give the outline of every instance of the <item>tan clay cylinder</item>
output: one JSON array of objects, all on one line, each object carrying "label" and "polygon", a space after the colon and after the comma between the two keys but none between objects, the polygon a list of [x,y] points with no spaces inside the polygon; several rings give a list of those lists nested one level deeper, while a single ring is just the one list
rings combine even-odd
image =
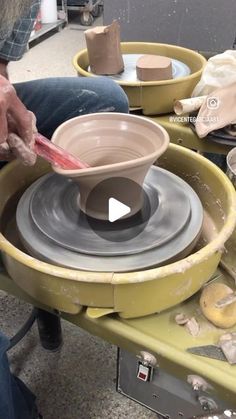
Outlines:
[{"label": "tan clay cylinder", "polygon": [[171,59],[167,57],[154,55],[145,55],[141,56],[137,62],[136,66],[137,78],[142,81],[156,81],[172,79],[173,78],[172,71],[172,66]]},{"label": "tan clay cylinder", "polygon": [[87,46],[89,61],[90,66],[92,73],[99,75],[111,75],[121,73],[124,69],[124,64],[122,55],[121,51],[120,40],[120,26],[115,20],[111,25],[107,26],[102,26],[93,28],[85,31],[85,37]]},{"label": "tan clay cylinder", "polygon": [[201,97],[196,97],[178,100],[177,99],[174,103],[174,112],[178,115],[183,115],[197,110],[201,107],[205,100],[206,100],[207,96],[199,96]]}]

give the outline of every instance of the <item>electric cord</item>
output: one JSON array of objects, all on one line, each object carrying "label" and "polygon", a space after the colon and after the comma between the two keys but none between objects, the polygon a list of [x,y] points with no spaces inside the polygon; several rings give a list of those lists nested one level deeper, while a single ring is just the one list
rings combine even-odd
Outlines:
[{"label": "electric cord", "polygon": [[38,313],[38,309],[37,308],[33,308],[29,317],[17,333],[11,338],[10,339],[10,345],[8,349],[8,351],[14,347],[21,341],[31,328],[37,318]]}]

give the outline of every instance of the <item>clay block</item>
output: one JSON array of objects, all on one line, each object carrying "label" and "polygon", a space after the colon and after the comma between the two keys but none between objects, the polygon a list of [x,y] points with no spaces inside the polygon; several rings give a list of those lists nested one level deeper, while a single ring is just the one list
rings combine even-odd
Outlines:
[{"label": "clay block", "polygon": [[156,81],[172,79],[173,78],[172,71],[172,66],[171,59],[167,57],[154,55],[142,55],[137,62],[136,66],[137,78],[142,81]]},{"label": "clay block", "polygon": [[124,65],[123,58],[121,53],[120,38],[120,26],[115,20],[111,25],[107,26],[102,26],[93,28],[85,31],[85,35],[89,59],[90,68],[93,73],[99,75],[112,75],[120,73],[124,70]]}]

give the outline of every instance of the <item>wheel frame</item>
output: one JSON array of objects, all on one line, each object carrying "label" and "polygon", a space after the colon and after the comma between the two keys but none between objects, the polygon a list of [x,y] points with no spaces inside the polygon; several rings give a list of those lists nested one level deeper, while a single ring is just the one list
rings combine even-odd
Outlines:
[{"label": "wheel frame", "polygon": [[91,12],[92,16],[95,18],[97,18],[101,16],[103,11],[103,5],[101,4],[97,4],[97,6],[96,4]]},{"label": "wheel frame", "polygon": [[84,26],[91,26],[94,20],[94,19],[91,13],[87,11],[82,13],[81,12],[80,21],[81,25]]}]

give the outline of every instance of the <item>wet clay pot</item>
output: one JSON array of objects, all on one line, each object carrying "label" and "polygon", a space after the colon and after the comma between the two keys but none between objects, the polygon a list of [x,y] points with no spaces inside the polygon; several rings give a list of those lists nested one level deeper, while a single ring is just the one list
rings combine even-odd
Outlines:
[{"label": "wet clay pot", "polygon": [[[58,145],[90,165],[90,168],[75,170],[65,170],[53,166],[54,171],[78,182],[80,194],[79,199],[79,205],[82,211],[93,218],[107,220],[107,197],[113,197],[129,206],[132,210],[127,216],[132,216],[141,209],[143,202],[142,186],[146,175],[150,167],[167,148],[169,143],[168,133],[159,125],[145,118],[128,114],[110,113],[99,113],[76,117],[62,124],[55,132],[52,138],[52,142]],[[96,201],[88,199],[99,184],[99,194]],[[127,179],[127,182],[122,182],[122,187],[119,187],[120,183],[118,178]],[[141,187],[136,188],[131,186],[132,181]]]}]

